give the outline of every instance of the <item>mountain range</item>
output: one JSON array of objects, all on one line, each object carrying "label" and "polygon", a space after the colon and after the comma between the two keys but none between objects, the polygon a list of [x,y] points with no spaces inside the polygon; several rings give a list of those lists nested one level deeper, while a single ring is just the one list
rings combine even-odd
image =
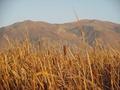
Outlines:
[{"label": "mountain range", "polygon": [[25,38],[24,37],[25,32],[27,32],[31,41],[31,42],[42,41],[47,41],[52,43],[53,42],[57,42],[66,43],[66,42],[72,45],[73,44],[79,45],[83,39],[90,45],[92,46],[96,40],[101,41],[102,44],[105,45],[110,45],[114,47],[120,47],[120,24],[118,24],[106,21],[94,20],[82,20],[74,22],[67,23],[61,24],[52,24],[45,22],[37,21],[25,20],[27,21],[18,22],[11,25],[0,28],[0,48],[4,48],[7,47],[8,43],[8,41],[6,38],[6,37],[10,40],[16,40],[21,41]]}]

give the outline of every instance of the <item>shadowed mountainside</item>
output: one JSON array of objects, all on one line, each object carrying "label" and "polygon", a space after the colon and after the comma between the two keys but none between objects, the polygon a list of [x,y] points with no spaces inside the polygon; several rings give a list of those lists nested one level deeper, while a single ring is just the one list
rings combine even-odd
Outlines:
[{"label": "shadowed mountainside", "polygon": [[100,42],[104,45],[110,45],[114,47],[119,47],[120,43],[120,24],[117,24],[110,22],[95,20],[80,20],[79,22],[75,22],[60,24],[52,24],[44,22],[37,21],[33,21],[27,20],[28,21],[18,22],[9,26],[4,27],[0,28],[0,48],[6,47],[8,44],[8,43],[7,39],[12,40],[19,40],[19,41],[23,40],[25,32],[28,32],[28,34],[30,38],[31,41],[34,42],[39,40],[42,41],[59,41],[63,43],[66,42],[71,44],[75,44],[79,45],[81,42],[82,37],[84,36],[85,41],[90,45],[94,45],[92,44],[97,40],[102,41]]}]

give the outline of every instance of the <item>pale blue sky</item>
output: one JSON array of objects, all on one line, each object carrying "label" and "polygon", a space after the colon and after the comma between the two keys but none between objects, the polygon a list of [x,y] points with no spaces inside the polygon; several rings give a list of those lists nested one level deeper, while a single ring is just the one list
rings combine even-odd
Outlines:
[{"label": "pale blue sky", "polygon": [[29,20],[46,21],[52,23],[61,23],[68,22],[76,20],[73,10],[75,9],[80,19],[97,19],[101,20],[110,21],[118,23],[120,23],[120,0],[0,0],[0,27],[3,26],[9,25],[16,22],[25,20]]}]

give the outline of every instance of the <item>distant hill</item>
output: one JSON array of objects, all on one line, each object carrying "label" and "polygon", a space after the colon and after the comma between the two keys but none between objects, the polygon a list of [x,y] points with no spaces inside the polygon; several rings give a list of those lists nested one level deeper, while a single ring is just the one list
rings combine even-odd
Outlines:
[{"label": "distant hill", "polygon": [[0,48],[6,47],[8,44],[8,42],[5,37],[8,37],[10,41],[11,40],[15,40],[22,41],[24,38],[24,33],[27,32],[28,32],[31,42],[35,42],[39,40],[40,41],[51,41],[49,42],[56,41],[56,42],[60,41],[64,43],[65,42],[67,42],[71,44],[75,44],[79,45],[81,43],[82,35],[81,33],[83,33],[85,40],[88,44],[92,46],[96,39],[101,41],[103,45],[111,45],[115,47],[119,47],[120,45],[120,24],[116,24],[111,22],[95,20],[80,20],[79,22],[75,22],[60,24],[52,24],[44,22],[37,21],[33,21],[27,20],[28,21],[18,22],[9,26],[4,27],[0,28]]}]

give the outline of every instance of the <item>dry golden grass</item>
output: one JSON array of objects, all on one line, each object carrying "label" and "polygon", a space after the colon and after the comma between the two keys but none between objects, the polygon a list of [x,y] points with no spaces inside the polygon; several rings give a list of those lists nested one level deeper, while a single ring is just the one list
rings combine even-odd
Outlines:
[{"label": "dry golden grass", "polygon": [[54,48],[48,48],[41,50],[40,47],[32,45],[29,41],[29,40],[26,39],[23,43],[17,43],[12,46],[11,44],[10,49],[8,49],[0,52],[0,90],[120,90],[120,51],[112,49],[113,48],[101,48],[100,46],[96,46],[92,48],[86,47],[84,47],[84,51],[80,51],[79,48],[77,52],[72,51],[67,45],[60,46],[62,47],[58,49]]}]

